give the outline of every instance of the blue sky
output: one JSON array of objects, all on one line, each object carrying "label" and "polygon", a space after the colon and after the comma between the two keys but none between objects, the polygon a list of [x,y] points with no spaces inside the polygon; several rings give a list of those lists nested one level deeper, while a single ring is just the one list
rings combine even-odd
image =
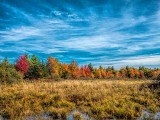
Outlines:
[{"label": "blue sky", "polygon": [[74,59],[81,65],[91,63],[95,66],[103,65],[104,66],[115,66],[115,68],[119,68],[128,65],[136,67],[142,65],[149,67],[160,67],[160,0],[0,0],[0,60],[7,56],[10,60],[14,62],[18,56],[26,53],[33,54],[37,54],[40,59],[46,60],[48,56],[52,55],[52,56],[57,58],[62,62],[70,63],[70,61]]}]

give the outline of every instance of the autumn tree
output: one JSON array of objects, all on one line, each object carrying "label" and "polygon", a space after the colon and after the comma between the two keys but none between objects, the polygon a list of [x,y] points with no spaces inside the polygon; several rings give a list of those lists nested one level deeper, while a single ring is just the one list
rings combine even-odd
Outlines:
[{"label": "autumn tree", "polygon": [[68,64],[62,63],[61,66],[61,77],[65,79],[67,79],[69,76],[69,68]]},{"label": "autumn tree", "polygon": [[139,70],[140,74],[140,78],[143,79],[145,79],[146,78],[144,74],[143,70]]},{"label": "autumn tree", "polygon": [[121,75],[123,78],[127,77],[127,72],[126,68],[121,68],[120,71]]},{"label": "autumn tree", "polygon": [[86,65],[85,66],[85,73],[87,78],[91,78],[91,72],[90,68]]},{"label": "autumn tree", "polygon": [[83,65],[80,69],[79,74],[80,72],[80,77],[82,78],[86,78],[86,75],[84,66]]},{"label": "autumn tree", "polygon": [[91,78],[91,73],[90,68],[86,65],[85,65],[81,67],[79,71],[80,73],[80,77],[85,78]]},{"label": "autumn tree", "polygon": [[135,78],[140,78],[140,73],[138,69],[136,67],[135,69]]},{"label": "autumn tree", "polygon": [[49,73],[50,74],[52,78],[57,79],[59,79],[60,75],[59,77],[60,64],[58,60],[59,59],[54,58],[50,56],[48,59],[47,64],[48,69]]},{"label": "autumn tree", "polygon": [[61,64],[57,59],[50,56],[47,62],[42,61],[41,63],[40,61],[36,55],[32,55],[31,60],[28,54],[25,54],[27,55],[20,56],[17,60],[15,65],[9,63],[7,58],[2,61],[4,62],[0,62],[0,80],[1,82],[5,81],[16,80],[25,76],[24,78],[26,78],[35,79],[48,77],[50,75],[55,80],[59,80],[59,78],[63,78],[66,79],[70,78],[75,79],[80,78],[80,77],[85,79],[92,78],[99,78],[97,79],[106,78],[132,78],[151,79],[160,79],[160,69],[158,68],[153,69],[144,67],[145,66],[140,66],[139,69],[132,67],[127,66],[119,70],[115,70],[113,66],[112,67],[104,68],[101,66],[98,68],[94,68],[91,63],[89,65],[85,65],[81,67],[79,67],[77,62],[73,60],[70,64],[63,63]]},{"label": "autumn tree", "polygon": [[101,79],[102,77],[100,69],[96,69],[95,72],[95,78]]},{"label": "autumn tree", "polygon": [[117,70],[115,70],[114,74],[115,78],[119,79],[120,78],[121,78],[120,72]]},{"label": "autumn tree", "polygon": [[106,71],[101,65],[99,68],[99,69],[101,73],[101,77],[104,78],[108,77],[107,76]]},{"label": "autumn tree", "polygon": [[130,72],[129,71],[130,77],[130,78],[134,78],[135,77],[135,73],[134,68],[129,68]]},{"label": "autumn tree", "polygon": [[148,73],[149,69],[144,67],[145,66],[141,66],[140,65],[139,70],[143,71],[143,73],[146,79],[147,77],[148,79]]},{"label": "autumn tree", "polygon": [[106,70],[106,78],[113,78],[114,76],[113,71],[114,73],[114,67],[108,67]]},{"label": "autumn tree", "polygon": [[75,79],[78,78],[78,74],[79,70],[78,63],[75,61],[73,59],[69,65],[69,73],[70,77]]},{"label": "autumn tree", "polygon": [[26,58],[23,54],[23,56],[20,56],[17,61],[15,66],[17,71],[19,71],[24,75],[26,75],[27,72],[29,67],[29,63],[28,63]]}]

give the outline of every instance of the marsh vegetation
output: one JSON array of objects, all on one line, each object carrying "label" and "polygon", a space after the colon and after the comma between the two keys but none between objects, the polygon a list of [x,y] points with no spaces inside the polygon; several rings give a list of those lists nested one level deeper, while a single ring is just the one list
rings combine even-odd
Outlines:
[{"label": "marsh vegetation", "polygon": [[[5,118],[14,119],[23,119],[28,117],[26,116],[34,116],[46,113],[52,119],[68,119],[69,113],[75,109],[84,113],[94,119],[111,119],[115,118],[120,119],[134,119],[141,116],[142,111],[145,110],[149,111],[152,118],[155,113],[160,111],[160,88],[157,81],[149,80],[69,80],[53,82],[49,81],[45,80],[33,81],[26,81],[18,83],[10,84],[6,84],[0,85],[0,113],[1,117]],[[72,116],[78,119],[82,119],[81,114],[77,112]],[[155,88],[155,84],[157,85]]]}]

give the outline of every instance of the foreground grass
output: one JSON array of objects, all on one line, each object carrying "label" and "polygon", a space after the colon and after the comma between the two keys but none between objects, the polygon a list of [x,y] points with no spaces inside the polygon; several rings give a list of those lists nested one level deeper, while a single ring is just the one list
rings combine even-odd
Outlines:
[{"label": "foreground grass", "polygon": [[130,81],[116,80],[86,80],[88,81],[80,80],[66,80],[68,81],[52,82],[38,82],[40,81],[32,82],[25,82],[17,84],[7,85],[0,85],[0,112],[1,116],[12,119],[22,119],[26,116],[35,114],[39,114],[47,111],[55,119],[59,118],[66,119],[68,112],[76,108],[81,111],[85,112],[90,116],[96,119],[105,119],[107,118],[112,119],[113,117],[127,119],[134,119],[140,115],[142,110],[148,110],[152,113],[159,111],[160,105],[160,88],[156,89],[148,88],[148,85],[153,83],[154,81],[145,80],[147,81],[139,80],[135,81],[135,80]]}]

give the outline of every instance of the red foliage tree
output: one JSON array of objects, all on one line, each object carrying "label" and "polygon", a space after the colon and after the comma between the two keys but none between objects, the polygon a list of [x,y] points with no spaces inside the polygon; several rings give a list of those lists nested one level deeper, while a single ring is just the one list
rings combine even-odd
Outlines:
[{"label": "red foliage tree", "polygon": [[89,78],[91,77],[91,70],[90,69],[86,64],[84,68],[85,68],[86,77]]},{"label": "red foliage tree", "polygon": [[26,58],[26,56],[22,55],[24,56],[20,56],[17,61],[15,66],[17,71],[20,71],[24,76],[27,72],[29,67],[29,64]]}]

